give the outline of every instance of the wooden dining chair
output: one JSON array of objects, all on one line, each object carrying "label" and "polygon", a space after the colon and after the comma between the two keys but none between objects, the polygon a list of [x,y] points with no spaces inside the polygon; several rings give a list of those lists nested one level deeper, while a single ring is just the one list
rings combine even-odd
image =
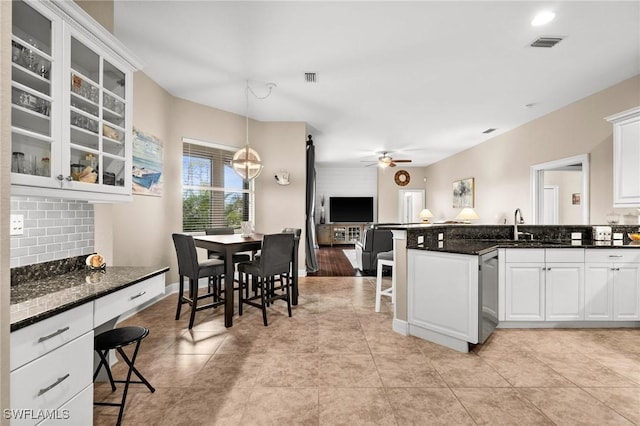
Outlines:
[{"label": "wooden dining chair", "polygon": [[[281,233],[279,234],[264,235],[262,245],[261,254],[259,258],[249,262],[242,262],[238,264],[238,268],[241,287],[243,284],[245,275],[258,278],[257,287],[258,293],[251,297],[244,297],[241,291],[239,297],[239,315],[243,315],[243,308],[244,304],[262,309],[263,325],[268,326],[266,307],[277,300],[283,300],[287,302],[288,316],[291,317],[290,271],[293,259],[294,233]],[[276,275],[281,279],[282,285],[277,288],[273,286],[273,279]]]}]

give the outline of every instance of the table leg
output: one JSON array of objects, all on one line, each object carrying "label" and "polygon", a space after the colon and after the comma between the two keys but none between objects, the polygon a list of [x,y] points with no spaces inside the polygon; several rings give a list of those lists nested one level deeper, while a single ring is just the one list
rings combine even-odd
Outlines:
[{"label": "table leg", "polygon": [[294,242],[294,247],[292,271],[292,287],[291,302],[294,306],[298,304],[298,250],[299,240],[295,239]]},{"label": "table leg", "polygon": [[225,327],[233,327],[234,299],[234,274],[235,270],[233,262],[233,253],[230,248],[226,248],[225,253],[225,288],[224,292],[225,296],[225,306],[224,310],[225,320]]}]

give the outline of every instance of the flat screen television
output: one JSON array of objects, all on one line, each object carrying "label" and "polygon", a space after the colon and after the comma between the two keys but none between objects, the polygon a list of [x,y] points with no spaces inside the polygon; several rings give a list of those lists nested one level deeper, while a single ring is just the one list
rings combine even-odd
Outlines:
[{"label": "flat screen television", "polygon": [[341,222],[373,222],[373,197],[330,197],[329,204],[329,220],[334,223]]}]

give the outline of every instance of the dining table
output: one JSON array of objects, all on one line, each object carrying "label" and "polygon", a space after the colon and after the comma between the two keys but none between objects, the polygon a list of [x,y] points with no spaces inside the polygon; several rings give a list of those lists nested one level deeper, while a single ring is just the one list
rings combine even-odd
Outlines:
[{"label": "dining table", "polygon": [[[225,327],[233,327],[234,301],[234,289],[235,267],[233,260],[233,254],[240,252],[254,252],[261,249],[263,234],[259,233],[253,233],[247,236],[240,234],[216,235],[193,236],[196,247],[220,253],[224,255],[225,268],[224,281],[224,290],[225,302],[224,307]],[[292,256],[292,281],[291,302],[294,306],[298,304],[298,254],[299,238],[294,239],[294,248]]]}]

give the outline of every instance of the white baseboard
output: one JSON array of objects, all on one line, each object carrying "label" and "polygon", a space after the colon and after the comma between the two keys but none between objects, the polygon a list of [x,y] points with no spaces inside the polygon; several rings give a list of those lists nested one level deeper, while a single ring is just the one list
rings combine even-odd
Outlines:
[{"label": "white baseboard", "polygon": [[640,328],[640,321],[558,321],[554,322],[538,321],[500,321],[497,328],[502,329],[506,329],[513,328],[517,329],[536,328]]},{"label": "white baseboard", "polygon": [[409,330],[411,335],[421,338],[446,347],[465,353],[469,353],[469,343],[465,341],[442,334],[437,332],[413,325],[410,325]]},{"label": "white baseboard", "polygon": [[397,333],[407,336],[409,335],[409,327],[408,322],[394,318],[392,324],[392,330]]}]

